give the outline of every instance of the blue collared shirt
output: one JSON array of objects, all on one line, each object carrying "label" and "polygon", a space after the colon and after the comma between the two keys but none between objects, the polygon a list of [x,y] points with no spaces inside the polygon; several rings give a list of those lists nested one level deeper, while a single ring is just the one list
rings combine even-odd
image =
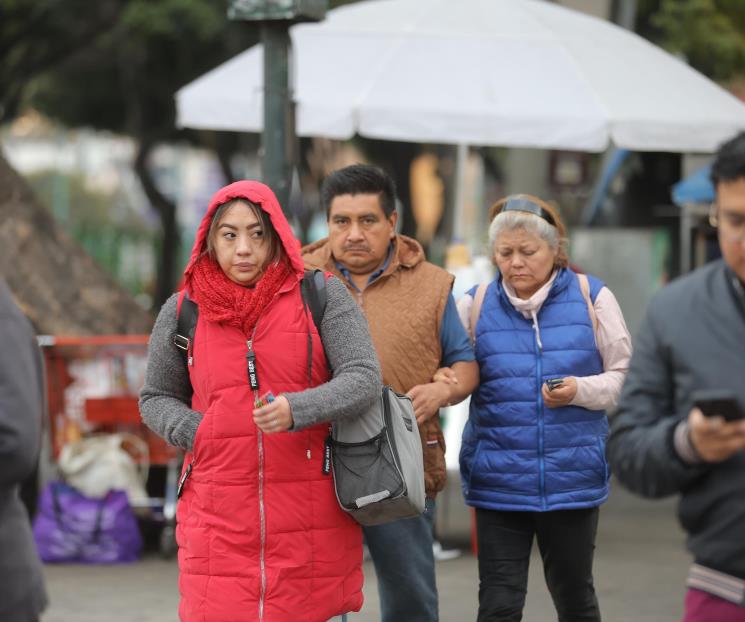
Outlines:
[{"label": "blue collared shirt", "polygon": [[[383,274],[390,264],[393,252],[393,244],[389,243],[386,259],[380,267],[371,274],[366,285],[369,285]],[[356,292],[361,293],[361,291],[353,281],[349,270],[336,260],[335,262],[336,267],[344,277],[348,283]]]},{"label": "blue collared shirt", "polygon": [[[459,318],[452,292],[448,298],[441,322],[440,331],[441,353],[442,351],[440,366],[451,366],[457,362],[466,362],[475,361],[475,356],[469,338]],[[370,275],[367,285],[371,284],[381,276],[389,266],[393,253],[393,245],[392,242],[389,246],[386,258],[382,265]],[[356,292],[361,293],[361,291],[352,280],[350,272],[337,261],[335,265],[347,282]]]}]

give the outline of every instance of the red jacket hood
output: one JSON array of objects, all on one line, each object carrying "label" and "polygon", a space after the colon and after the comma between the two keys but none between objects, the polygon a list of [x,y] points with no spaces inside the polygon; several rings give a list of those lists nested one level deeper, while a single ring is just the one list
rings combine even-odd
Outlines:
[{"label": "red jacket hood", "polygon": [[197,231],[190,259],[184,273],[184,282],[187,283],[196,261],[206,248],[207,237],[213,216],[219,206],[233,199],[240,198],[245,199],[257,205],[268,214],[288,257],[292,270],[302,277],[304,270],[300,249],[300,243],[294,235],[273,191],[266,185],[256,181],[238,181],[224,187],[217,191],[213,196]]}]

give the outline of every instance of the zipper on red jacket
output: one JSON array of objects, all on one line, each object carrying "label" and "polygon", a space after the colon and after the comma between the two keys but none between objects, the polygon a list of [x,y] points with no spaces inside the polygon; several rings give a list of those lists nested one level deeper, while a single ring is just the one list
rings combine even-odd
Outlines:
[{"label": "zipper on red jacket", "polygon": [[[266,593],[266,570],[265,559],[266,537],[266,523],[263,486],[264,480],[264,459],[263,432],[257,427],[257,435],[259,470],[259,500],[260,522],[260,561],[261,589],[259,603],[259,621],[263,621],[264,605]],[[252,332],[251,337],[247,342],[247,362],[249,374],[249,382],[254,394],[254,401],[259,400],[259,389],[256,357],[253,347],[253,342],[259,322],[266,310],[265,308],[259,316]],[[275,294],[273,301],[279,295]],[[253,377],[250,375],[253,367]]]},{"label": "zipper on red jacket", "polygon": [[[258,488],[260,520],[260,567],[261,587],[259,603],[259,621],[263,620],[264,604],[266,589],[266,569],[265,564],[266,530],[263,482],[264,484],[264,460],[263,433],[257,426],[258,464],[258,476],[259,484]],[[254,404],[259,398],[259,388],[255,353],[253,349],[253,340],[256,330],[255,326],[251,336],[247,343],[247,368],[250,386],[254,394]]]}]

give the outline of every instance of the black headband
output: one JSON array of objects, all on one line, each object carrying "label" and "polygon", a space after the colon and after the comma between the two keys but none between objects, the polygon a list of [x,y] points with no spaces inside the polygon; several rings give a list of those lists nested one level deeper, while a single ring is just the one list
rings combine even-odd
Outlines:
[{"label": "black headband", "polygon": [[509,197],[503,207],[500,213],[508,211],[519,211],[533,214],[543,219],[553,226],[557,226],[555,220],[551,213],[527,197],[517,195],[519,196]]}]

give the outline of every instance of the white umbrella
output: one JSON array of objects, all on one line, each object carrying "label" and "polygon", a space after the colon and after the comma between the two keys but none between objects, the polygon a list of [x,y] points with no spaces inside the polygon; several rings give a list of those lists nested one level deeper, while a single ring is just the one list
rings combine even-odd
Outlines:
[{"label": "white umbrella", "polygon": [[[531,0],[378,0],[353,4],[330,11],[325,22],[295,25],[291,30],[295,64],[295,94],[298,135],[345,139],[357,134],[372,138],[418,142],[511,146],[600,151],[612,144],[634,150],[710,152],[736,131],[745,128],[745,104],[679,60],[636,35],[607,22],[548,2]],[[182,88],[176,95],[178,125],[185,127],[261,132],[263,100],[262,49],[257,45]]]}]

